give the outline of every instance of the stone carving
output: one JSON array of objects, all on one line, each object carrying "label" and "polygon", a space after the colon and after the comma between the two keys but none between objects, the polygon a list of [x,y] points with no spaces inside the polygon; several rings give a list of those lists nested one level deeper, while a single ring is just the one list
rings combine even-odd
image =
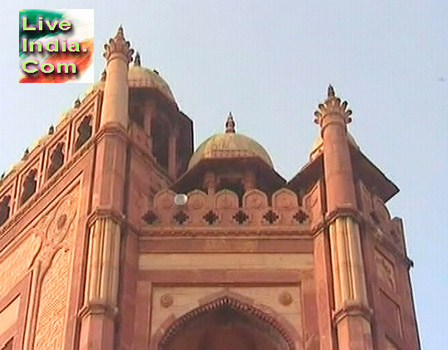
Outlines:
[{"label": "stone carving", "polygon": [[322,211],[320,203],[320,185],[316,184],[311,190],[304,198],[305,206],[307,209],[309,215],[309,219],[312,224],[313,225],[314,225],[319,222],[319,221],[322,217]]},{"label": "stone carving", "polygon": [[188,200],[187,204],[189,209],[192,210],[198,210],[204,208],[206,205],[207,200],[207,196],[204,192],[198,190],[194,191],[193,191],[188,194]]},{"label": "stone carving", "polygon": [[215,196],[215,205],[217,209],[229,209],[238,208],[238,199],[237,195],[233,192],[228,190],[223,190],[218,192]]},{"label": "stone carving", "polygon": [[375,253],[375,257],[377,269],[377,274],[379,279],[384,282],[387,286],[395,290],[396,285],[395,276],[395,270],[393,265],[391,261],[384,256],[381,252],[377,251]]},{"label": "stone carving", "polygon": [[358,187],[361,204],[362,210],[365,215],[369,215],[373,210],[372,205],[372,201],[371,196],[364,184],[362,182],[358,182]]},{"label": "stone carving", "polygon": [[30,268],[39,260],[40,266],[40,274],[42,279],[45,273],[51,265],[52,260],[57,251],[62,248],[66,250],[70,249],[71,242],[66,242],[65,239],[67,237],[69,230],[73,228],[73,223],[76,218],[78,198],[77,193],[68,195],[64,198],[61,201],[54,210],[42,217],[35,227],[35,235],[40,238],[40,246],[33,259]]},{"label": "stone carving", "polygon": [[292,295],[288,292],[284,291],[286,292],[282,292],[279,296],[279,301],[282,305],[287,306],[291,304],[293,300]]},{"label": "stone carving", "polygon": [[259,190],[251,190],[247,192],[246,192],[243,198],[243,207],[249,209],[249,210],[256,209],[266,208],[268,202],[266,194]]},{"label": "stone carving", "polygon": [[388,210],[383,202],[380,198],[376,197],[375,196],[373,201],[374,211],[378,219],[380,224],[388,223],[389,222],[391,218]]},{"label": "stone carving", "polygon": [[[296,194],[287,188],[283,188],[274,193],[272,197],[272,205],[269,205],[268,195],[258,189],[250,190],[245,193],[242,199],[242,205],[237,194],[229,190],[225,189],[213,194],[208,194],[200,190],[194,190],[187,193],[188,199],[187,204],[178,207],[174,203],[175,192],[168,190],[161,190],[154,196],[153,205],[149,204],[141,218],[144,226],[151,226],[151,232],[144,233],[152,236],[163,235],[179,235],[183,236],[196,235],[207,235],[211,233],[203,229],[199,232],[190,232],[187,228],[210,227],[218,222],[230,229],[226,231],[218,231],[217,235],[229,236],[235,233],[229,228],[241,225],[257,228],[251,232],[240,232],[236,234],[241,236],[260,235],[270,226],[286,226],[280,231],[269,231],[269,235],[303,235],[309,226],[311,214],[308,210],[308,205],[301,206]],[[318,195],[318,187],[313,191]],[[171,227],[168,231],[165,226]],[[173,223],[179,224],[173,227]],[[182,225],[182,231],[178,231]]]},{"label": "stone carving", "polygon": [[174,300],[173,296],[170,294],[165,294],[160,297],[160,303],[162,307],[167,308],[171,306],[173,304]]},{"label": "stone carving", "polygon": [[296,194],[290,190],[288,189],[281,189],[279,190],[273,194],[273,207],[282,210],[296,210],[298,207],[298,199]]},{"label": "stone carving", "polygon": [[[37,323],[42,319],[38,315],[40,311],[39,306],[43,297],[49,293],[44,287],[48,288],[48,283],[44,283],[45,278],[56,256],[62,257],[58,252],[68,253],[73,245],[72,239],[78,208],[78,198],[79,194],[77,188],[60,200],[53,209],[42,217],[33,228],[34,236],[40,239],[39,245],[28,267],[32,272],[32,285],[30,288],[35,291],[31,294],[28,312],[29,325],[29,331],[25,339],[25,344],[24,348],[29,348],[33,343],[36,336]],[[68,269],[63,273],[69,273],[68,256],[66,259],[67,263],[62,266],[55,265],[61,268],[63,267]],[[54,324],[56,328],[56,323],[64,321],[59,317]],[[58,324],[58,329],[62,330],[62,325]],[[41,335],[37,340],[43,340]]]},{"label": "stone carving", "polygon": [[167,190],[163,190],[156,194],[154,202],[156,208],[167,209],[169,209],[173,207],[174,203],[174,198],[175,194],[173,191]]},{"label": "stone carving", "polygon": [[113,54],[123,54],[126,58],[128,63],[132,62],[132,57],[134,50],[130,48],[130,42],[125,40],[123,29],[120,25],[114,38],[109,40],[108,44],[104,44],[104,51],[103,55],[108,61]]},{"label": "stone carving", "polygon": [[349,124],[351,122],[351,118],[352,110],[348,109],[348,105],[347,101],[341,102],[341,99],[336,96],[333,86],[329,85],[328,89],[327,98],[323,104],[319,104],[317,109],[314,114],[315,116],[315,123],[320,125],[322,127],[325,121],[327,116],[339,115],[345,124]]}]

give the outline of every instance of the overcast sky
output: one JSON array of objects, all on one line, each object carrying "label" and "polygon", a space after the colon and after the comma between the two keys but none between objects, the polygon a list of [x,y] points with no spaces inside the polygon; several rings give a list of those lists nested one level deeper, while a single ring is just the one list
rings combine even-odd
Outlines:
[{"label": "overcast sky", "polygon": [[0,15],[2,48],[0,52],[1,95],[0,117],[0,169],[6,169],[20,158],[25,148],[44,133],[88,86],[81,84],[18,84],[18,8],[93,8],[95,12],[95,76],[99,77],[104,65],[101,47],[121,23],[132,46],[142,54],[142,65],[157,69],[171,87],[181,109],[195,121],[195,145],[213,133],[222,131],[228,111],[233,111],[238,130],[258,140],[269,151],[277,170],[289,180],[308,159],[308,151],[317,133],[312,115],[318,103],[324,99],[328,82],[333,84],[338,95],[347,100],[354,113],[350,130],[367,156],[400,187],[401,192],[389,202],[392,214],[404,218],[409,255],[415,262],[412,278],[423,349],[445,349],[448,329],[448,241],[447,237],[448,159],[448,1],[389,1],[318,1],[314,0],[288,1],[185,1],[175,0],[153,1],[36,1],[2,1]]}]

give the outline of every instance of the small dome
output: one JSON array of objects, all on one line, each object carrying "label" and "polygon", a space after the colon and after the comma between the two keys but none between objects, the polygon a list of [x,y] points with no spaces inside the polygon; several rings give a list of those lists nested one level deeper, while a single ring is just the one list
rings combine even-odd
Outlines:
[{"label": "small dome", "polygon": [[[310,150],[310,158],[311,160],[315,158],[322,152],[323,148],[323,141],[322,137],[319,133],[314,142]],[[359,147],[356,141],[352,135],[348,132],[348,140],[350,144],[352,144],[355,148],[359,149]]]},{"label": "small dome", "polygon": [[247,157],[258,158],[265,162],[268,166],[272,168],[274,167],[271,159],[266,150],[256,141],[242,134],[235,133],[235,124],[232,116],[230,113],[226,125],[226,132],[222,134],[217,134],[212,136],[203,142],[197,149],[189,161],[188,169],[191,169],[203,159],[236,158],[245,158]]}]

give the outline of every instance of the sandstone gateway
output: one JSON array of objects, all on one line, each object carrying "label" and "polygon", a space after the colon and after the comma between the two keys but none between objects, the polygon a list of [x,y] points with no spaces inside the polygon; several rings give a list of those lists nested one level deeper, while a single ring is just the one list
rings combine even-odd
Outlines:
[{"label": "sandstone gateway", "polygon": [[293,179],[287,181],[276,172],[267,151],[254,140],[237,132],[234,119],[229,115],[223,132],[208,139],[193,152],[193,123],[179,108],[168,86],[156,71],[142,67],[139,56],[131,63],[133,54],[121,28],[105,47],[107,72],[57,125],[4,176],[0,184],[0,350],[75,350],[137,349],[170,350],[315,350],[374,349],[412,350],[420,348],[417,331],[409,274],[412,263],[406,254],[402,220],[391,217],[385,204],[399,189],[365,156],[347,130],[351,112],[330,86],[325,100],[317,108],[314,119],[320,125],[320,134],[312,148],[309,161]]}]

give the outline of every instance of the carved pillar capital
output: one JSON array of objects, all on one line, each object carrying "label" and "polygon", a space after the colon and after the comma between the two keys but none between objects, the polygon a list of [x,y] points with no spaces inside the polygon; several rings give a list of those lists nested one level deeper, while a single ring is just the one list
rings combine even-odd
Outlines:
[{"label": "carved pillar capital", "polygon": [[371,308],[357,300],[346,300],[340,308],[334,312],[333,317],[334,324],[336,325],[340,322],[345,318],[349,316],[361,316],[370,322],[371,318],[373,314],[373,310]]},{"label": "carved pillar capital", "polygon": [[320,125],[322,134],[323,135],[324,130],[328,125],[333,124],[340,126],[345,130],[347,124],[351,123],[351,117],[352,111],[347,108],[348,104],[346,100],[342,102],[340,98],[336,97],[333,86],[329,85],[328,89],[327,98],[324,103],[318,104],[318,109],[314,112],[315,118],[315,123]]},{"label": "carved pillar capital", "polygon": [[103,55],[108,62],[116,58],[119,58],[124,60],[127,65],[133,61],[132,57],[134,50],[130,48],[130,42],[125,40],[123,28],[120,26],[117,31],[115,37],[111,38],[108,43],[104,45],[104,51]]}]

